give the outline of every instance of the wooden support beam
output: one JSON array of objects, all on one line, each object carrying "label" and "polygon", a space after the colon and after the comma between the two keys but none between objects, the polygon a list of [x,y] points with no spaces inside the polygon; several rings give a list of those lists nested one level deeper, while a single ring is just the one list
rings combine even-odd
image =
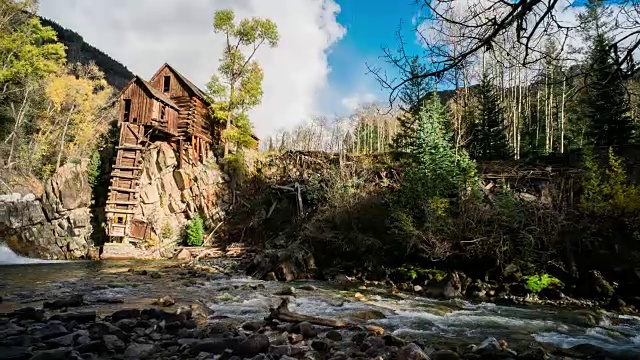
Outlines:
[{"label": "wooden support beam", "polygon": [[142,170],[142,167],[140,166],[126,166],[116,165],[112,168],[116,169],[129,170]]},{"label": "wooden support beam", "polygon": [[110,200],[105,203],[108,205],[136,205],[140,202],[136,201],[124,201],[114,200]]},{"label": "wooden support beam", "polygon": [[124,144],[126,145],[121,145],[116,147],[116,149],[121,150],[142,150],[144,147],[140,145],[128,145]]},{"label": "wooden support beam", "polygon": [[131,189],[116,187],[110,186],[109,189],[111,191],[115,191],[131,193],[135,193],[139,191],[138,189]]},{"label": "wooden support beam", "polygon": [[[127,214],[135,214],[135,211],[133,210],[128,210],[116,209],[106,208],[105,211],[106,213]],[[122,224],[111,224],[114,225],[119,225],[123,227],[125,226]]]}]

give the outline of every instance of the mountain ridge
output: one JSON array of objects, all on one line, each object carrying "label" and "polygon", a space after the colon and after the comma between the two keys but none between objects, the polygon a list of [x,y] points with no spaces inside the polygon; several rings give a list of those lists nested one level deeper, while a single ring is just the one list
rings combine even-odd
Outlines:
[{"label": "mountain ridge", "polygon": [[107,83],[119,91],[134,77],[134,73],[129,70],[126,66],[101,50],[86,42],[82,36],[73,30],[66,28],[52,20],[39,16],[40,21],[44,26],[48,26],[55,30],[58,37],[58,41],[66,46],[66,54],[68,62],[85,64],[94,63],[104,72]]}]

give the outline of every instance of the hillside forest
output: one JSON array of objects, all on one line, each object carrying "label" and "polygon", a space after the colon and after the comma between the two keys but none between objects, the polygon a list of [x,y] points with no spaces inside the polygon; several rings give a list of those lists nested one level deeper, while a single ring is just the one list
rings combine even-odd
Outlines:
[{"label": "hillside forest", "polygon": [[[621,151],[640,141],[640,89],[633,56],[619,55],[617,43],[621,26],[611,8],[598,0],[588,0],[570,33],[582,46],[567,46],[552,25],[526,27],[524,17],[507,18],[496,32],[480,15],[486,8],[473,8],[478,17],[470,18],[455,9],[432,9],[436,17],[424,38],[426,53],[416,57],[401,50],[383,50],[384,58],[401,75],[397,84],[373,67],[370,72],[389,92],[389,102],[363,105],[347,117],[320,117],[260,141],[265,154],[254,155],[250,110],[261,103],[263,70],[253,56],[261,48],[278,46],[279,36],[276,25],[268,19],[236,19],[231,10],[215,12],[212,33],[228,39],[218,69],[207,86],[216,125],[223,128],[223,148],[218,160],[233,177],[235,206],[229,213],[223,230],[228,241],[250,242],[264,250],[265,259],[256,258],[256,273],[285,262],[301,272],[311,273],[308,257],[314,258],[321,278],[344,271],[414,281],[435,271],[461,271],[481,281],[506,281],[503,269],[517,267],[521,279],[547,279],[544,287],[560,284],[577,295],[611,298],[614,292],[639,307],[636,265],[640,259],[640,191],[629,174],[631,157]],[[62,165],[90,158],[89,175],[95,193],[104,192],[109,151],[114,145],[114,99],[121,84],[111,72],[123,73],[127,68],[81,60],[60,42],[60,33],[37,19],[37,3],[0,0],[0,187],[10,192],[25,186],[38,187]],[[282,177],[271,177],[252,168],[250,158],[257,158],[253,164],[274,163]],[[288,162],[306,165],[310,172],[289,173]],[[495,2],[517,10],[527,1]],[[296,197],[285,192],[296,182]],[[535,41],[522,40],[533,30]],[[189,233],[199,237],[213,229]],[[528,292],[541,291],[530,285]]]}]

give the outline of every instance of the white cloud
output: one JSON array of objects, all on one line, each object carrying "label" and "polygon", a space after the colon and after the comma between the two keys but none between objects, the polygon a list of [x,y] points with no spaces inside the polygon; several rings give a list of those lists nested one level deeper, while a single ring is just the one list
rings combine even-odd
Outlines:
[{"label": "white cloud", "polygon": [[376,101],[377,99],[376,95],[369,93],[358,93],[352,95],[348,97],[343,98],[341,102],[344,107],[350,112],[352,112],[362,105],[372,103]]},{"label": "white cloud", "polygon": [[90,43],[124,64],[136,74],[149,79],[165,61],[173,65],[196,84],[203,87],[216,69],[224,45],[222,38],[213,34],[212,23],[214,11],[221,9],[233,9],[237,18],[257,16],[271,19],[278,25],[281,41],[276,49],[262,48],[257,57],[265,72],[263,85],[264,95],[262,104],[254,109],[251,114],[257,134],[263,136],[278,128],[291,127],[319,112],[317,101],[320,92],[327,86],[327,77],[330,69],[326,55],[331,47],[345,35],[346,31],[335,19],[341,8],[334,0],[219,0],[213,1],[187,0],[40,0],[40,14],[76,31]]}]

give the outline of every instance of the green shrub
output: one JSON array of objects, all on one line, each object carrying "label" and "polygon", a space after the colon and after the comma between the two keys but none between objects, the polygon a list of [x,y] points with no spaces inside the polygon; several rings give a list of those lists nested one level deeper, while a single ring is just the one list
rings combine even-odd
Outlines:
[{"label": "green shrub", "polygon": [[586,213],[600,216],[605,215],[630,215],[637,214],[640,210],[640,190],[633,184],[628,184],[627,179],[626,170],[620,158],[615,155],[610,147],[608,158],[608,166],[604,170],[599,167],[594,159],[593,155],[588,152],[585,155],[586,176],[583,185],[583,193],[581,197],[580,206],[581,210]]},{"label": "green shrub", "polygon": [[534,293],[538,293],[544,289],[550,287],[564,287],[564,284],[558,279],[548,274],[539,275],[527,276],[523,277],[523,279],[525,282],[525,288]]},{"label": "green shrub", "polygon": [[204,239],[204,229],[203,222],[200,216],[196,215],[193,219],[191,219],[187,225],[185,230],[186,242],[188,246],[199,246],[203,245]]},{"label": "green shrub", "polygon": [[171,225],[167,222],[165,222],[161,230],[161,235],[163,239],[169,239],[173,237],[174,233],[174,231]]},{"label": "green shrub", "polygon": [[100,184],[101,170],[101,156],[99,150],[94,150],[90,159],[87,170],[88,176],[88,181],[91,186],[94,187]]}]

